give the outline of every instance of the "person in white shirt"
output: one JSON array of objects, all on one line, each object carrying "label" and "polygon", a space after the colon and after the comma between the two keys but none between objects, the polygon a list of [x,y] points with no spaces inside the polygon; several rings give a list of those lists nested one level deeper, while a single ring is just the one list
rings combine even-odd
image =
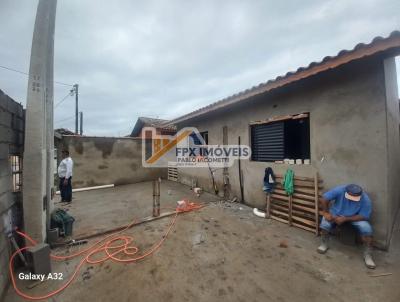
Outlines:
[{"label": "person in white shirt", "polygon": [[59,185],[60,192],[61,196],[61,202],[71,202],[72,200],[72,184],[71,184],[73,168],[73,162],[69,154],[69,150],[63,150],[62,153],[62,158],[63,158],[58,167]]}]

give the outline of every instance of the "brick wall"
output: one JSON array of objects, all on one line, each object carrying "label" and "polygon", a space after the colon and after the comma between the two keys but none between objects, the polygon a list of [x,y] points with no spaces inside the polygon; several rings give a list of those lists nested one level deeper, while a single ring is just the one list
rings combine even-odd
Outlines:
[{"label": "brick wall", "polygon": [[8,271],[8,262],[10,250],[9,241],[7,237],[8,232],[15,226],[21,226],[22,222],[22,201],[20,192],[13,192],[13,180],[10,159],[10,155],[19,155],[22,159],[24,135],[24,111],[22,105],[16,102],[0,90],[0,300],[9,282]]}]

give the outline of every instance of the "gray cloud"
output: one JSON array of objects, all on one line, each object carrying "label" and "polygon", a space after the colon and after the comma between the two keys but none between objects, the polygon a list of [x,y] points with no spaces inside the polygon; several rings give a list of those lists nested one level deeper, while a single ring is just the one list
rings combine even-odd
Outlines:
[{"label": "gray cloud", "polygon": [[[60,81],[80,85],[81,108],[84,112],[85,134],[104,135],[123,135],[128,134],[138,116],[173,118],[299,67],[352,47],[359,42],[370,42],[374,36],[389,34],[392,30],[400,28],[400,2],[396,0],[330,1],[183,1],[132,1],[58,0],[55,42],[55,78]],[[27,71],[29,67],[30,48],[37,1],[15,0],[0,0],[0,44],[0,64]],[[27,80],[25,76],[0,70],[0,88],[17,100],[25,103]],[[72,96],[55,109],[56,126],[73,128],[74,103]],[[55,99],[56,103],[68,93],[68,87],[55,85]]]}]

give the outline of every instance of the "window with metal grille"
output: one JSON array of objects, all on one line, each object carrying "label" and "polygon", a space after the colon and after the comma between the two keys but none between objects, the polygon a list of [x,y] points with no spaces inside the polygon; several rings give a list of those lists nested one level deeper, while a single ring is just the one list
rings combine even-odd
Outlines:
[{"label": "window with metal grille", "polygon": [[285,159],[310,159],[310,137],[309,116],[302,118],[294,118],[273,122],[251,125],[251,136],[252,160],[267,162],[281,161]]},{"label": "window with metal grille", "polygon": [[[193,132],[194,133],[190,134],[191,141],[189,141],[189,146],[192,147],[198,146],[201,145],[208,145],[208,131],[204,131],[202,132],[197,133]],[[200,149],[198,148],[195,149],[194,155],[192,154],[189,156],[196,156],[200,155]],[[207,147],[201,147],[201,149],[204,149]]]},{"label": "window with metal grille", "polygon": [[11,169],[12,175],[12,188],[13,192],[20,192],[22,189],[22,157],[17,155],[11,155],[10,158]]},{"label": "window with metal grille", "polygon": [[208,131],[203,131],[205,132],[200,132],[200,134],[204,141],[207,146],[208,144]]},{"label": "window with metal grille", "polygon": [[195,145],[203,145],[203,141],[202,143],[201,138],[203,139],[205,144],[208,145],[208,131],[203,131],[205,132],[193,133],[189,136],[192,138],[194,146]]}]

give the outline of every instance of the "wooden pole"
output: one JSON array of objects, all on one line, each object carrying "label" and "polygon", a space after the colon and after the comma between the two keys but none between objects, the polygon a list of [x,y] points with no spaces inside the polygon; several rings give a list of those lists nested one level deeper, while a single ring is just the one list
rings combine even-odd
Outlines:
[{"label": "wooden pole", "polygon": [[[240,203],[244,203],[244,196],[243,179],[243,174],[241,169],[241,165],[240,156],[238,156],[238,163],[239,181],[241,197]],[[241,143],[241,139],[239,135],[238,137],[238,144],[240,147]]]},{"label": "wooden pole", "polygon": [[319,194],[318,189],[319,191],[318,184],[318,172],[316,171],[314,176],[315,194],[315,233],[318,237],[319,233]]},{"label": "wooden pole", "polygon": [[152,184],[153,188],[153,217],[158,217],[160,214],[160,209],[159,194],[160,187],[159,185],[160,181],[158,180],[153,180]]},{"label": "wooden pole", "polygon": [[264,217],[269,218],[271,217],[271,195],[272,194],[268,193],[266,195],[266,216]]}]

